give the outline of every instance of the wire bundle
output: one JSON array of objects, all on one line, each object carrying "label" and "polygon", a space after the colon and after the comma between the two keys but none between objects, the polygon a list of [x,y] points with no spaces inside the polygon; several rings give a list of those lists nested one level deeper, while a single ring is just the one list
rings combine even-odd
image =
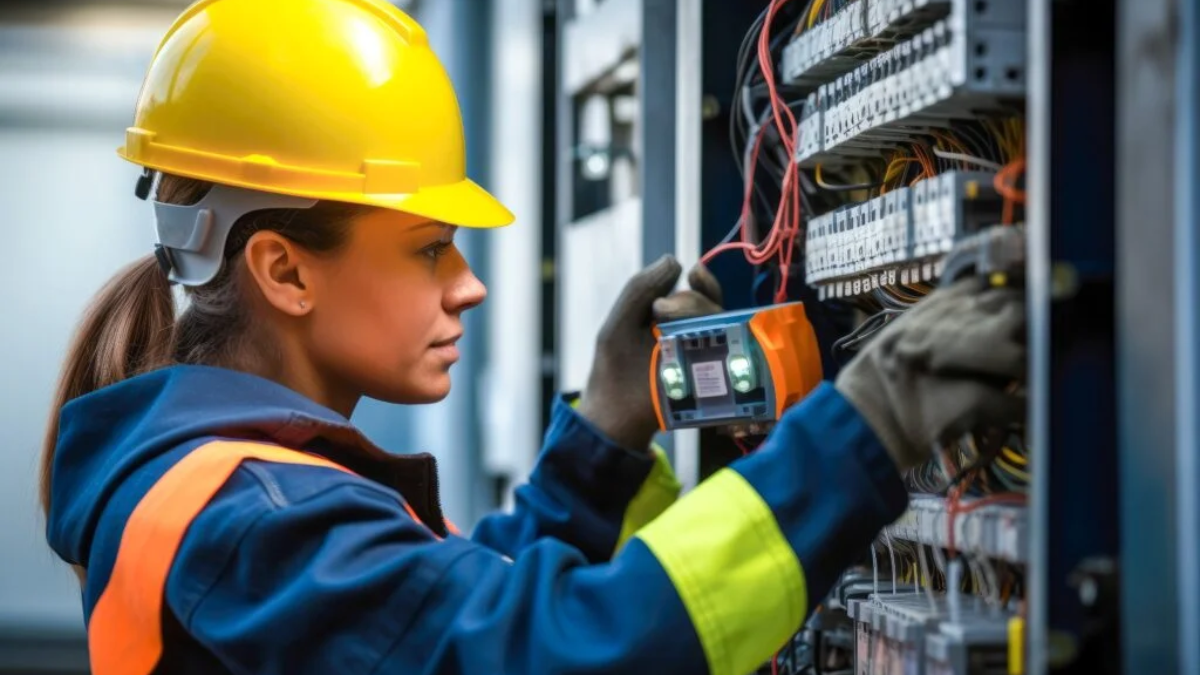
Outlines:
[{"label": "wire bundle", "polygon": [[984,435],[969,434],[940,449],[931,461],[909,471],[906,477],[910,491],[950,497],[957,492],[957,496],[988,497],[998,495],[1024,495],[1027,491],[1029,479],[1028,466],[1028,453],[1024,442],[1022,429],[1015,427],[1007,430],[993,430]]},{"label": "wire bundle", "polygon": [[[701,259],[706,263],[724,251],[741,250],[750,264],[761,265],[774,261],[779,265],[780,275],[775,302],[786,301],[786,288],[802,222],[803,200],[800,188],[800,171],[792,159],[798,138],[796,117],[777,86],[772,51],[791,31],[785,31],[774,42],[771,38],[771,28],[782,7],[791,0],[773,0],[748,34],[748,38],[757,32],[756,50],[758,71],[764,81],[769,104],[766,124],[758,123],[745,132],[744,192],[742,209],[736,225],[727,237]],[[769,201],[759,192],[754,180],[768,133],[778,136],[778,153],[783,169],[778,182],[780,196],[771,227],[761,238],[754,228],[753,205],[756,193],[765,203],[768,213],[772,212]],[[737,156],[739,133],[743,124],[755,118],[751,97],[753,93],[745,79],[745,71],[740,69],[735,95],[741,103],[731,117],[731,142]],[[749,44],[744,40],[738,63],[744,62],[749,52]]]}]

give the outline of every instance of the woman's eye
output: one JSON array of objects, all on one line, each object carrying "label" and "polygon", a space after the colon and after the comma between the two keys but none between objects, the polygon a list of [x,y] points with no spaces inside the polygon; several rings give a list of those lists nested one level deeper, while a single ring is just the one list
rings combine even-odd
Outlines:
[{"label": "woman's eye", "polygon": [[431,260],[436,261],[448,253],[453,244],[452,242],[439,241],[422,249],[421,254],[426,256]]}]

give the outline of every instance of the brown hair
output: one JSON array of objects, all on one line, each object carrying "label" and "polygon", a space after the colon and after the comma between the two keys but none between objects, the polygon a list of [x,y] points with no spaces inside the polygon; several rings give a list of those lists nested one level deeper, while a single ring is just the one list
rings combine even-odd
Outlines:
[{"label": "brown hair", "polygon": [[[66,402],[122,380],[176,363],[233,367],[262,355],[255,353],[256,342],[245,297],[244,266],[237,264],[249,237],[262,229],[277,232],[313,252],[334,252],[346,241],[351,221],[369,207],[324,201],[309,209],[272,209],[253,212],[240,218],[231,230],[225,246],[225,263],[215,278],[204,286],[185,289],[189,302],[183,314],[176,318],[173,290],[153,254],[136,261],[112,278],[92,301],[75,334],[61,374],[42,448],[40,494],[43,511],[49,514],[52,468],[59,428],[59,415]],[[158,180],[157,201],[188,206],[199,202],[212,187],[212,183],[165,174]]]}]

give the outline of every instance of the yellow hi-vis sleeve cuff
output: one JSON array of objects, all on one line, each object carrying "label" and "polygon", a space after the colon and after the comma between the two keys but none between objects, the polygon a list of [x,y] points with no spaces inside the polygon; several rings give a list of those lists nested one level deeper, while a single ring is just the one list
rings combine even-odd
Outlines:
[{"label": "yellow hi-vis sleeve cuff", "polygon": [[807,606],[806,583],[799,560],[785,538],[766,502],[739,473],[723,468],[636,534],[651,550],[670,577],[694,625],[713,675],[743,675],[759,667],[800,628]]},{"label": "yellow hi-vis sleeve cuff", "polygon": [[665,512],[677,499],[682,486],[677,479],[663,449],[655,444],[652,449],[656,457],[655,464],[644,482],[627,507],[615,551],[620,550],[629,539],[638,531]]}]

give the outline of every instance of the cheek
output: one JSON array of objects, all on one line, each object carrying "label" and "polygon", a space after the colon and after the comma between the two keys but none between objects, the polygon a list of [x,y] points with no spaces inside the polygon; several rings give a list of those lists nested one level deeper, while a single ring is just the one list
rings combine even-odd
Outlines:
[{"label": "cheek", "polygon": [[330,301],[323,302],[322,311],[314,313],[314,341],[319,343],[318,348],[348,379],[359,380],[376,376],[388,378],[403,377],[418,367],[432,339],[431,328],[435,326],[442,311],[440,293],[427,279],[407,275],[393,280],[383,280],[378,276],[360,279],[344,275],[330,290]]}]

